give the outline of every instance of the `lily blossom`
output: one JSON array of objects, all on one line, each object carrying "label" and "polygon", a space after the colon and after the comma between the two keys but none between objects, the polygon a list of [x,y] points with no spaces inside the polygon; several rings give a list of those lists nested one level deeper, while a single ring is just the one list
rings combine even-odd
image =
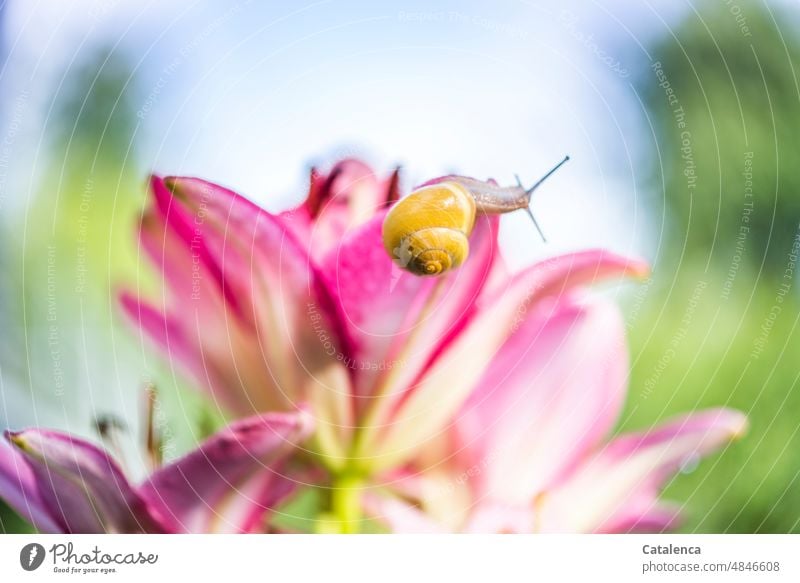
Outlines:
[{"label": "lily blossom", "polygon": [[397,267],[384,249],[381,232],[389,204],[397,198],[397,174],[379,180],[361,163],[345,160],[326,175],[313,173],[308,199],[293,210],[275,216],[228,189],[194,178],[152,179],[153,202],[141,221],[141,243],[163,274],[167,291],[160,301],[124,293],[122,305],[143,332],[188,373],[234,418],[265,410],[291,411],[307,401],[316,426],[305,448],[330,474],[332,515],[339,515],[346,530],[356,530],[364,500],[395,530],[491,531],[611,531],[666,528],[675,519],[675,509],[657,500],[661,485],[687,460],[710,452],[745,432],[745,416],[727,409],[697,413],[646,433],[610,438],[627,393],[628,362],[622,318],[614,304],[591,295],[589,287],[604,280],[647,276],[647,264],[598,249],[553,257],[512,275],[506,270],[497,250],[498,217],[478,216],[469,241],[469,257],[461,267],[434,278],[420,278]]},{"label": "lily blossom", "polygon": [[399,198],[399,169],[384,178],[376,178],[369,166],[357,159],[344,159],[333,166],[329,172],[324,173],[313,167],[310,174],[308,195],[302,203],[294,208],[279,214],[280,218],[307,248],[312,257],[320,260],[335,246],[345,233],[358,227],[371,218],[379,209],[386,208]]},{"label": "lily blossom", "polygon": [[513,276],[506,273],[497,251],[497,217],[479,216],[470,239],[470,257],[462,267],[438,278],[420,278],[397,268],[382,246],[381,227],[388,205],[396,196],[396,175],[379,181],[361,164],[349,161],[338,164],[327,177],[314,176],[308,200],[292,211],[276,217],[228,189],[194,178],[152,179],[153,204],[144,214],[141,230],[142,246],[161,269],[168,289],[162,301],[144,300],[129,292],[121,297],[124,309],[173,362],[181,364],[229,413],[239,416],[265,410],[292,410],[298,401],[308,402],[317,425],[310,447],[332,472],[370,475],[403,465],[440,432],[468,398],[506,340],[540,301],[604,279],[647,273],[647,265],[602,251],[576,253],[546,261]]},{"label": "lily blossom", "polygon": [[412,506],[396,497],[377,497],[372,500],[374,514],[388,522],[394,531],[539,532],[592,532],[663,531],[675,525],[679,508],[658,499],[661,486],[685,464],[691,463],[745,433],[747,418],[736,410],[718,409],[682,416],[652,430],[608,439],[622,408],[627,388],[628,359],[624,339],[624,323],[617,308],[611,301],[568,295],[541,306],[500,348],[476,389],[453,420],[449,432],[394,483],[394,489],[417,502]]},{"label": "lily blossom", "polygon": [[266,414],[238,421],[210,438],[189,454],[155,471],[140,484],[132,484],[109,453],[89,442],[65,433],[34,428],[17,432],[6,431],[0,447],[0,494],[22,516],[43,532],[66,533],[175,533],[250,532],[262,528],[265,516],[292,492],[294,483],[282,474],[285,460],[296,444],[310,432],[309,418],[304,413]]}]

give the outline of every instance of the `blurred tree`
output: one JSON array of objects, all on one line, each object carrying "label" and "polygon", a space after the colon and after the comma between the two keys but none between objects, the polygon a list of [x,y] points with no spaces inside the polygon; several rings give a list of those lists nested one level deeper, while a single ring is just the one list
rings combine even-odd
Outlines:
[{"label": "blurred tree", "polygon": [[726,268],[733,264],[738,242],[743,260],[758,267],[764,262],[766,275],[782,276],[786,253],[798,231],[800,215],[800,172],[796,171],[800,153],[800,45],[798,41],[796,16],[758,2],[737,2],[705,2],[697,13],[689,13],[685,20],[651,50],[654,63],[637,82],[658,133],[664,171],[666,203],[673,216],[672,248],[681,249],[685,240],[691,250],[713,250],[712,261]]},{"label": "blurred tree", "polygon": [[[41,131],[49,142],[38,183],[37,190],[7,234],[7,248],[16,289],[10,298],[19,326],[20,341],[28,356],[21,371],[32,391],[44,391],[58,398],[40,401],[39,406],[50,404],[66,419],[73,413],[79,418],[93,414],[85,406],[85,389],[100,378],[109,384],[108,391],[118,387],[109,377],[108,359],[114,359],[113,288],[135,265],[136,249],[132,242],[136,214],[143,201],[142,178],[144,174],[137,160],[135,147],[136,125],[130,82],[131,68],[123,55],[99,50],[69,74],[53,101],[53,109]],[[114,401],[101,397],[95,404],[102,407]],[[92,419],[81,419],[85,426]]]},{"label": "blurred tree", "polygon": [[718,457],[675,479],[669,488],[670,497],[686,501],[686,532],[800,532],[800,434],[796,417],[800,402],[796,357],[800,348],[800,311],[796,269],[800,200],[800,49],[797,14],[776,10],[765,3],[739,1],[701,3],[649,49],[653,58],[636,83],[656,132],[661,158],[654,161],[652,180],[660,192],[662,177],[668,224],[664,252],[654,267],[654,278],[630,322],[633,355],[632,388],[624,428],[641,427],[685,409],[713,406],[733,406],[749,413],[751,433]]}]

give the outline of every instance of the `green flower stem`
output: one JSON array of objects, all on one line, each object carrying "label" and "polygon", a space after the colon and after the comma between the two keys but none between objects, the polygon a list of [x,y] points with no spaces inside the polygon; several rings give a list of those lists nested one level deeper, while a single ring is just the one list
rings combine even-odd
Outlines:
[{"label": "green flower stem", "polygon": [[340,532],[344,534],[353,534],[359,532],[361,519],[361,496],[363,488],[363,478],[356,476],[344,474],[337,477],[332,483],[331,496],[331,512],[339,522]]}]

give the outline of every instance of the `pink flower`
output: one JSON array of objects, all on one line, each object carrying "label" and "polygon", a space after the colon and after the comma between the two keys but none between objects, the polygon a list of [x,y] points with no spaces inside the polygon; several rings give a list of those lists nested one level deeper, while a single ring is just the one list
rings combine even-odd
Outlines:
[{"label": "pink flower", "polygon": [[[381,227],[388,205],[397,198],[397,175],[381,181],[362,163],[350,160],[338,163],[328,175],[313,173],[309,198],[296,209],[274,216],[229,190],[195,178],[152,179],[153,203],[142,219],[141,242],[167,282],[164,296],[146,301],[128,292],[121,297],[125,310],[172,361],[181,365],[233,417],[266,410],[292,411],[298,402],[309,402],[316,429],[305,447],[329,470],[335,488],[344,483],[360,492],[363,483],[410,471],[397,486],[417,497],[426,515],[384,496],[372,497],[427,525],[464,530],[602,529],[604,523],[583,524],[569,519],[562,498],[605,463],[622,474],[612,482],[626,485],[591,505],[591,511],[610,521],[609,508],[648,510],[664,474],[686,455],[706,452],[742,430],[744,421],[738,413],[702,414],[675,428],[679,439],[650,448],[651,439],[628,438],[630,454],[620,452],[621,445],[602,446],[624,400],[627,365],[622,326],[615,307],[587,296],[586,287],[605,279],[647,274],[647,265],[603,251],[587,251],[554,258],[509,275],[498,255],[496,217],[479,216],[470,240],[470,256],[462,267],[438,278],[419,278],[397,268],[382,248]],[[428,501],[431,484],[451,481],[477,464],[482,475],[460,488],[458,511]],[[343,507],[359,506],[358,494],[341,502]],[[514,516],[514,525],[498,518],[505,508]],[[633,478],[628,466],[641,472],[641,481]]]},{"label": "pink flower", "polygon": [[354,229],[367,221],[380,209],[387,207],[399,198],[399,171],[395,171],[387,179],[378,179],[367,165],[358,160],[347,159],[338,163],[326,174],[321,173],[315,168],[311,169],[309,190],[306,200],[297,207],[280,214],[285,224],[307,248],[310,255],[317,260],[323,259],[347,231]]},{"label": "pink flower", "polygon": [[249,532],[260,529],[265,516],[292,492],[295,483],[283,475],[284,461],[296,444],[309,433],[309,421],[303,413],[262,415],[235,422],[184,457],[155,471],[140,485],[132,485],[113,458],[105,451],[86,441],[60,432],[36,429],[4,433],[6,443],[0,443],[0,495],[22,516],[43,532],[78,533],[176,533]]},{"label": "pink flower", "polygon": [[633,530],[662,531],[674,525],[679,507],[658,500],[660,487],[679,469],[744,433],[748,424],[744,414],[727,409],[710,410],[680,417],[650,431],[607,439],[621,411],[627,388],[628,361],[624,340],[624,324],[615,305],[608,301],[566,295],[540,305],[495,356],[479,384],[436,446],[419,456],[393,486],[418,502],[415,508],[393,498],[373,498],[373,510],[397,531],[537,532],[624,532]]}]

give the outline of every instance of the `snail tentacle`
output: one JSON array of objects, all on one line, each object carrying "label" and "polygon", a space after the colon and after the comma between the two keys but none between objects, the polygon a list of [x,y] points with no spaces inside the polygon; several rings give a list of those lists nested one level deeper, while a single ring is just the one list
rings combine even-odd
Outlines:
[{"label": "snail tentacle", "polygon": [[527,190],[518,178],[515,186],[501,187],[492,180],[483,181],[461,176],[450,176],[438,178],[428,182],[395,204],[386,215],[383,225],[383,243],[387,252],[398,266],[417,275],[434,276],[459,266],[466,260],[469,252],[469,237],[473,229],[477,212],[492,214],[501,214],[523,209],[529,215],[543,240],[544,235],[529,207],[532,195],[541,184],[568,160],[568,155]]}]

